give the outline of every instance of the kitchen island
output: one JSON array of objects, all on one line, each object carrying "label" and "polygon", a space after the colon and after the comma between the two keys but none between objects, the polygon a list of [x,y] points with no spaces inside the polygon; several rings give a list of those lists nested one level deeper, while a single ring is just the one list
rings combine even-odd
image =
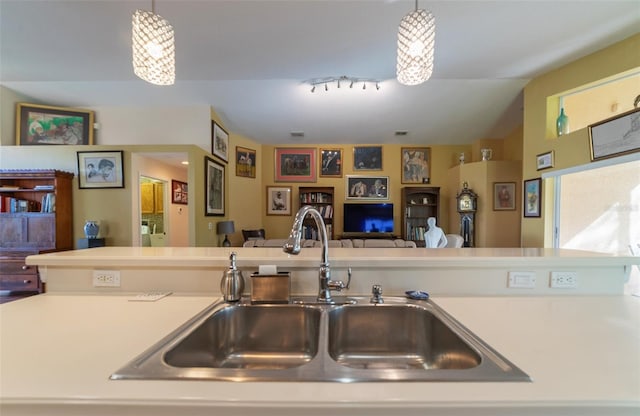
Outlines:
[{"label": "kitchen island", "polygon": [[[354,279],[373,280],[385,286],[385,296],[398,295],[407,289],[430,289],[426,286],[415,287],[414,269],[422,269],[422,274],[445,274],[456,284],[464,282],[469,271],[480,281],[491,270],[517,267],[536,272],[536,288],[495,293],[461,294],[441,283],[432,300],[530,376],[532,382],[379,382],[375,383],[166,381],[110,380],[108,376],[218,298],[219,270],[223,270],[229,249],[140,250],[134,247],[110,250],[94,249],[38,256],[28,260],[47,269],[47,284],[57,288],[46,293],[0,306],[0,415],[36,414],[59,415],[80,414],[103,415],[252,415],[401,415],[638,415],[640,403],[640,298],[617,293],[626,265],[638,259],[542,250],[527,261],[513,251],[476,251],[477,256],[465,260],[466,251],[431,254],[427,248],[420,260],[417,253],[379,251],[358,249],[358,257],[331,250],[332,265],[339,271],[349,263],[354,269]],[[248,271],[267,261],[293,271],[294,285],[299,291],[318,290],[306,269],[316,267],[318,251],[308,250],[295,258],[275,252],[238,250],[239,266]],[[549,290],[545,274],[548,267],[575,270],[590,292]],[[180,284],[173,282],[173,294],[155,302],[128,301],[139,290],[166,289],[171,280],[160,272],[181,266],[194,276],[174,275],[173,280],[186,279]],[[111,267],[122,272],[121,288],[88,288],[86,270]],[[583,268],[607,269],[600,290]],[[457,262],[460,277],[443,270]],[[364,294],[365,283],[355,287],[346,294]],[[500,272],[499,281],[507,286],[506,272]],[[201,290],[193,290],[198,280],[204,279]],[[396,275],[388,276],[385,267],[396,269]]]}]

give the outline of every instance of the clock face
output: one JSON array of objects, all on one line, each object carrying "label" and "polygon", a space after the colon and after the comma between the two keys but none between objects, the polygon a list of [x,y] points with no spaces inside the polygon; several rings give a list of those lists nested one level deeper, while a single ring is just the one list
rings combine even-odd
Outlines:
[{"label": "clock face", "polygon": [[469,195],[464,195],[460,197],[459,202],[459,210],[462,211],[468,211],[472,210],[472,206],[471,199]]}]

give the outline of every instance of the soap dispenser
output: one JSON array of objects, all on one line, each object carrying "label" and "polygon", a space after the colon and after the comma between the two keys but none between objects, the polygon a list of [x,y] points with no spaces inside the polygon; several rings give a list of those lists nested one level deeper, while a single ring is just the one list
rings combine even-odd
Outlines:
[{"label": "soap dispenser", "polygon": [[232,252],[229,258],[230,260],[230,265],[228,270],[224,272],[221,281],[220,288],[225,302],[234,302],[240,300],[244,289],[244,279],[241,271],[236,268],[236,252]]}]

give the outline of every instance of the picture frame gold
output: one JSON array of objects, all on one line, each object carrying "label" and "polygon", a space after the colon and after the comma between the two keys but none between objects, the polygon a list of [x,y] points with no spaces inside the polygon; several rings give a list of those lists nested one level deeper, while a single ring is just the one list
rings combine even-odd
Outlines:
[{"label": "picture frame gold", "polygon": [[266,210],[267,215],[292,215],[292,187],[288,186],[266,186],[266,199],[267,203]]},{"label": "picture frame gold", "polygon": [[94,122],[95,116],[93,111],[78,108],[62,107],[24,103],[16,103],[16,145],[92,145],[94,137]]},{"label": "picture frame gold", "polygon": [[341,178],[343,175],[343,148],[327,148],[325,149],[320,149],[320,177],[326,177]]},{"label": "picture frame gold", "polygon": [[431,149],[428,147],[403,147],[401,150],[401,163],[402,167],[401,178],[401,183],[412,184],[429,184],[430,182]]},{"label": "picture frame gold", "polygon": [[516,210],[516,182],[493,182],[493,211]]}]

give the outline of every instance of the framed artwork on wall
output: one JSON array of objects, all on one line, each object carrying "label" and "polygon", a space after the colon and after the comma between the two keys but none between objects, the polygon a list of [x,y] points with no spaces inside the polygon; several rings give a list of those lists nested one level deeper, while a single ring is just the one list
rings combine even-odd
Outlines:
[{"label": "framed artwork on wall", "polygon": [[279,187],[267,186],[267,215],[291,215],[292,211],[292,207],[291,206],[292,200],[291,196],[292,188],[287,186]]},{"label": "framed artwork on wall", "polygon": [[523,203],[524,211],[524,217],[541,217],[541,178],[537,178],[535,179],[525,180],[523,190],[524,188],[523,195],[524,199]]},{"label": "framed artwork on wall", "polygon": [[401,148],[402,179],[401,183],[426,184],[430,183],[430,148],[426,147],[413,147],[409,148]]},{"label": "framed artwork on wall", "polygon": [[320,177],[336,177],[341,178],[343,175],[342,169],[343,163],[342,157],[343,153],[342,149],[338,148],[332,149],[320,149]]},{"label": "framed artwork on wall", "polygon": [[219,125],[212,120],[212,149],[211,153],[216,156],[223,160],[224,162],[228,162],[229,136],[227,132]]},{"label": "framed artwork on wall", "polygon": [[172,188],[171,199],[173,204],[179,204],[188,205],[188,185],[187,183],[175,180],[171,180]]},{"label": "framed artwork on wall", "polygon": [[495,182],[494,185],[493,211],[502,210],[516,210],[516,182]]},{"label": "framed artwork on wall", "polygon": [[225,209],[225,191],[224,187],[225,181],[225,166],[206,156],[205,157],[205,216],[223,216]]},{"label": "framed artwork on wall", "polygon": [[256,176],[256,150],[246,148],[238,146],[236,146],[236,176],[242,177],[255,178]]},{"label": "framed artwork on wall", "polygon": [[389,200],[389,176],[371,176],[347,175],[346,180],[346,191],[347,189],[346,199],[369,200]]},{"label": "framed artwork on wall", "polygon": [[542,169],[552,168],[554,165],[554,159],[553,155],[554,155],[553,151],[550,151],[545,153],[537,155],[536,158],[536,162],[537,170],[544,170]]},{"label": "framed artwork on wall", "polygon": [[317,160],[315,148],[275,148],[275,182],[317,182],[317,171],[316,166]]},{"label": "framed artwork on wall", "polygon": [[117,188],[124,188],[123,151],[84,151],[77,152],[78,174],[78,179],[79,189],[94,189]]},{"label": "framed artwork on wall", "polygon": [[592,161],[603,159],[640,151],[640,107],[635,109],[602,121],[591,125],[588,128],[590,140],[591,156]]},{"label": "framed artwork on wall", "polygon": [[362,147],[354,147],[353,151],[354,161],[354,170],[382,170],[382,146],[364,146]]},{"label": "framed artwork on wall", "polygon": [[22,103],[18,103],[16,107],[16,145],[93,145],[94,117],[94,112],[89,110]]}]

